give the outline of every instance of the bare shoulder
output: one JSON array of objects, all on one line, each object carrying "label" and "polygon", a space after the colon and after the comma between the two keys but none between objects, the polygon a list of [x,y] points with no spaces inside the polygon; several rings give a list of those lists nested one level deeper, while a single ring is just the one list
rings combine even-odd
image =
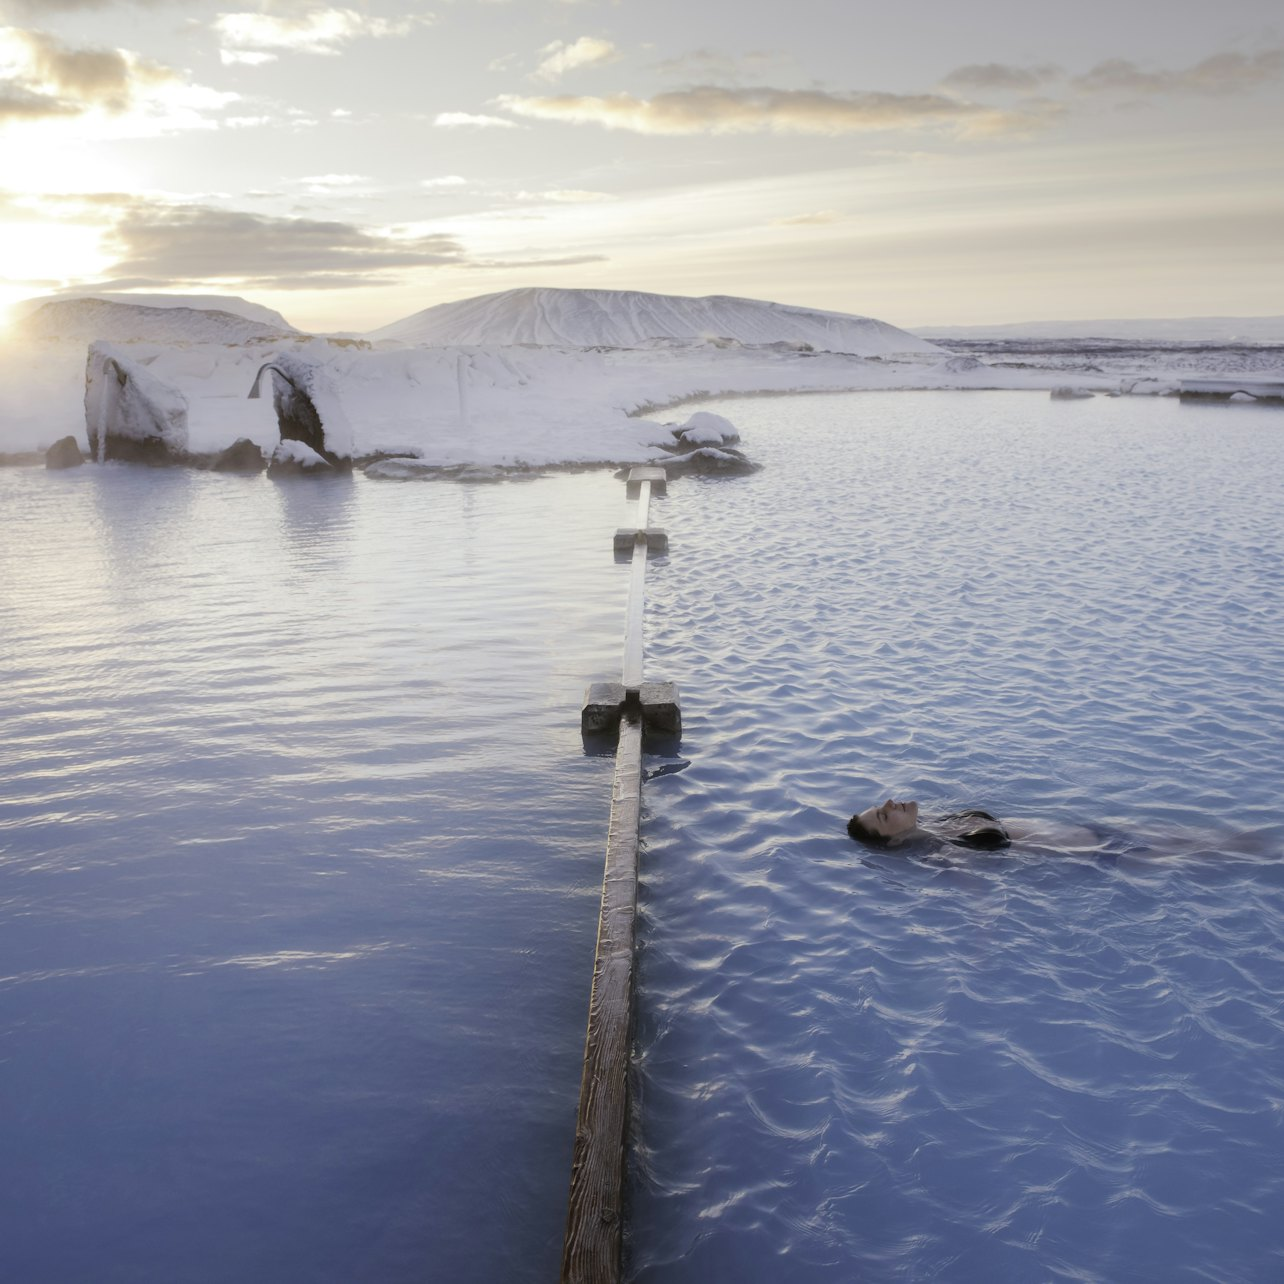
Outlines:
[{"label": "bare shoulder", "polygon": [[1013,840],[1031,842],[1049,846],[1073,848],[1084,848],[1100,846],[1100,836],[1087,827],[1040,819],[1018,818],[1004,821],[1004,826]]}]

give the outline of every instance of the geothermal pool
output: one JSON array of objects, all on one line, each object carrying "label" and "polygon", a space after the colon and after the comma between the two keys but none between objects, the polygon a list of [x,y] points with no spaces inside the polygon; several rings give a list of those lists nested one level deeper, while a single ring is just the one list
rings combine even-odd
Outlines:
[{"label": "geothermal pool", "polygon": [[585,682],[616,674],[628,573],[613,564],[610,536],[625,513],[623,486],[603,472],[493,487],[249,478],[111,465],[60,473],[0,469],[0,1222],[0,1278],[24,1283],[547,1281],[558,1274],[609,802],[611,759],[584,756],[578,710]]},{"label": "geothermal pool", "polygon": [[[1284,950],[1281,415],[1138,399],[1055,403],[1038,394],[872,393],[728,402],[763,472],[745,480],[676,482],[652,511],[673,542],[650,576],[648,670],[682,685],[686,732],[679,761],[652,757],[646,786],[631,1278],[647,1282],[1087,1279],[1261,1281],[1281,1274]],[[557,1276],[609,799],[610,759],[584,755],[577,714],[584,683],[618,672],[627,573],[609,554],[624,487],[601,471],[494,487],[245,478],[113,467],[0,471],[0,1275],[27,1284],[544,1281]],[[849,811],[888,794],[1115,826],[1187,848],[1171,860],[1007,853],[946,863],[857,850],[842,832]]]},{"label": "geothermal pool", "polygon": [[[1044,395],[907,392],[710,403],[733,418],[764,472],[743,481],[683,481],[656,510],[673,549],[649,594],[650,668],[683,687],[684,762],[646,785],[630,1277],[637,1284],[899,1281],[1261,1281],[1284,1276],[1284,790],[1284,413],[1133,398],[1054,403]],[[847,815],[890,794],[941,812],[973,804],[1002,815],[1102,822],[1124,837],[1100,853],[1005,852],[944,860],[865,851],[844,835]],[[1169,857],[1118,855],[1135,838]]]}]

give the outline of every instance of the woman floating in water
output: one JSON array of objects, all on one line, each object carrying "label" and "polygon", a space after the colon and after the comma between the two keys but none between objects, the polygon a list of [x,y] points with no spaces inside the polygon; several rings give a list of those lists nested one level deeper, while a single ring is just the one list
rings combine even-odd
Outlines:
[{"label": "woman floating in water", "polygon": [[1284,856],[1284,829],[1278,826],[1222,836],[1182,834],[1135,834],[1105,826],[1083,826],[1043,820],[1017,819],[1001,821],[986,810],[972,809],[951,813],[920,823],[918,802],[889,799],[852,816],[847,825],[848,835],[867,846],[878,849],[901,848],[938,851],[949,846],[985,851],[1001,850],[1015,843],[1039,848],[1078,852],[1108,859],[1120,857],[1157,858],[1197,852],[1212,852]]},{"label": "woman floating in water", "polygon": [[933,842],[986,851],[1006,848],[1014,841],[1067,848],[1088,848],[1100,846],[1104,835],[1082,826],[1023,819],[1003,822],[986,811],[974,809],[951,813],[920,825],[918,802],[898,801],[889,798],[884,804],[872,806],[850,818],[847,828],[850,836],[870,847],[893,848],[910,843]]}]

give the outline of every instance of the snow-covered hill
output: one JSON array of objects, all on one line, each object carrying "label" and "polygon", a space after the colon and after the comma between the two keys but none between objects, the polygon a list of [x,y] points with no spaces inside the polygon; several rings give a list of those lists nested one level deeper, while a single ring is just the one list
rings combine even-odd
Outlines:
[{"label": "snow-covered hill", "polygon": [[13,333],[23,339],[43,341],[86,342],[101,340],[120,342],[230,343],[235,344],[259,341],[298,333],[270,309],[257,309],[276,321],[255,319],[225,309],[171,302],[158,306],[96,298],[63,298],[44,303],[19,318],[12,327]]},{"label": "snow-covered hill", "polygon": [[1284,342],[1284,317],[1217,317],[1077,320],[1012,323],[983,326],[917,326],[915,333],[933,339],[987,340],[1056,339],[1121,339],[1131,341],[1162,341],[1184,343],[1254,344]]},{"label": "snow-covered hill", "polygon": [[525,288],[438,305],[364,336],[372,340],[431,346],[525,344],[573,347],[639,347],[655,341],[687,343],[728,338],[745,345],[808,344],[816,349],[868,356],[896,353],[937,351],[934,345],[893,326],[871,318],[727,296],[690,297],[614,290]]},{"label": "snow-covered hill", "polygon": [[11,311],[16,319],[24,317],[50,303],[90,299],[150,308],[188,309],[229,313],[271,327],[275,333],[295,333],[294,329],[279,312],[239,296],[216,294],[181,294],[106,292],[86,290],[32,298],[16,304]]}]

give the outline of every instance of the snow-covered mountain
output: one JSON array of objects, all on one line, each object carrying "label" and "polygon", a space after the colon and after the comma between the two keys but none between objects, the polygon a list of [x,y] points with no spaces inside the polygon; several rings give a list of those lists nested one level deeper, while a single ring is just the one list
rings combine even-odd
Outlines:
[{"label": "snow-covered mountain", "polygon": [[[124,296],[129,302],[92,297],[60,298],[40,304],[17,319],[12,328],[15,335],[30,340],[87,342],[101,339],[117,342],[246,343],[299,333],[274,311],[237,300],[244,308],[266,316],[266,320],[212,305],[212,301],[233,302],[216,296],[194,296],[188,301],[168,302],[180,296]],[[139,297],[167,299],[164,304],[140,304],[134,300]]]},{"label": "snow-covered mountain", "polygon": [[1284,317],[1215,317],[1046,321],[974,326],[916,326],[915,334],[935,339],[983,340],[1060,339],[1121,339],[1131,341],[1206,342],[1213,343],[1284,343]]},{"label": "snow-covered mountain", "polygon": [[524,288],[438,305],[365,335],[372,340],[431,346],[525,344],[573,347],[638,347],[654,341],[687,343],[728,338],[747,345],[780,343],[808,344],[816,349],[869,356],[895,353],[940,351],[933,344],[883,322],[870,318],[726,296],[691,297],[628,291],[586,289]]},{"label": "snow-covered mountain", "polygon": [[225,312],[273,327],[277,332],[292,333],[294,329],[279,312],[241,297],[232,295],[110,292],[90,290],[76,290],[27,299],[13,306],[12,313],[15,317],[25,316],[49,303],[83,299],[94,299],[151,308],[183,308],[196,310]]}]

